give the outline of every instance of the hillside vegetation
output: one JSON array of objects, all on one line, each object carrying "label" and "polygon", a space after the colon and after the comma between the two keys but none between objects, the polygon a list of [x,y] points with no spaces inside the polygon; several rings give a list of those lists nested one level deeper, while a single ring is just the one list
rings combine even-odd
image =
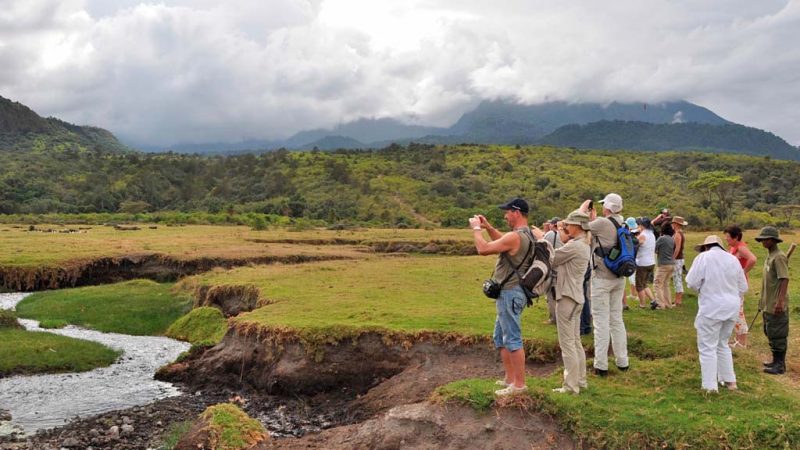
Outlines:
[{"label": "hillside vegetation", "polygon": [[754,155],[768,155],[781,159],[800,160],[800,149],[792,146],[778,136],[758,129],[735,124],[716,125],[695,123],[655,124],[631,121],[603,121],[582,125],[569,125],[562,127],[537,142],[542,144],[601,149],[636,149],[653,151],[676,150],[697,150],[740,153]]},{"label": "hillside vegetation", "polygon": [[[343,222],[380,226],[463,226],[467,217],[479,212],[500,220],[497,204],[517,194],[531,201],[533,219],[538,222],[553,215],[564,215],[586,198],[598,199],[611,190],[624,196],[626,214],[654,216],[661,207],[670,207],[697,226],[718,225],[718,193],[727,195],[727,220],[736,220],[750,227],[767,223],[790,224],[796,211],[791,208],[800,194],[800,164],[793,162],[726,154],[587,151],[548,147],[394,145],[380,151],[292,152],[285,151],[224,157],[204,157],[195,155],[79,152],[46,146],[41,151],[21,152],[0,151],[0,214],[86,213],[129,213],[131,218],[146,212],[171,211],[223,213],[229,217],[247,213],[266,214],[331,224]],[[708,173],[741,177],[730,186],[699,188],[692,184]]]}]

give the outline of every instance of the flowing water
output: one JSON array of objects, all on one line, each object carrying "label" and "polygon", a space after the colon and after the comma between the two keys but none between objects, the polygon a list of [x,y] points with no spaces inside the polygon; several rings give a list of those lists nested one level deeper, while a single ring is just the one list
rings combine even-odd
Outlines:
[{"label": "flowing water", "polygon": [[[189,349],[190,344],[163,337],[135,336],[111,333],[105,333],[69,326],[62,329],[42,330],[36,321],[20,319],[20,323],[32,331],[53,333],[97,342],[123,352],[118,361],[108,367],[81,373],[57,374],[0,378],[0,410],[8,410],[12,416],[11,423],[0,421],[0,435],[8,434],[15,428],[29,434],[41,429],[47,429],[62,425],[72,418],[88,416],[119,409],[148,404],[158,399],[179,395],[178,389],[171,384],[154,380],[153,375],[158,367],[173,361],[181,353]],[[0,308],[12,309],[29,294],[0,294]]]}]

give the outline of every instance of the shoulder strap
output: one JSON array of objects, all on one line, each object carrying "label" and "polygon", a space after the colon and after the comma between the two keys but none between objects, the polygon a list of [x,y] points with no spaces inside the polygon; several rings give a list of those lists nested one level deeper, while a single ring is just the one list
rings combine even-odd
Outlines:
[{"label": "shoulder strap", "polygon": [[[500,284],[502,286],[510,279],[513,274],[516,274],[521,281],[521,277],[519,273],[519,268],[529,259],[529,255],[532,253],[535,243],[530,232],[529,229],[527,233],[523,233],[529,241],[529,247],[524,257],[512,272],[508,274],[505,278]],[[510,258],[505,251],[501,255],[506,258],[510,266],[514,267],[513,266]]]},{"label": "shoulder strap", "polygon": [[612,222],[616,229],[618,229],[622,226],[612,217],[607,217],[608,220]]}]

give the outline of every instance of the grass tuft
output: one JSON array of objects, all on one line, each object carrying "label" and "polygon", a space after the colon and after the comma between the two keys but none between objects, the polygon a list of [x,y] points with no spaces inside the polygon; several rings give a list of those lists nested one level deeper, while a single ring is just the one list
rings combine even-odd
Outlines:
[{"label": "grass tuft", "polygon": [[17,319],[16,314],[12,311],[8,310],[0,309],[0,329],[18,329],[22,328]]},{"label": "grass tuft", "polygon": [[230,403],[224,403],[208,407],[201,415],[201,419],[208,422],[206,430],[209,434],[212,448],[220,450],[234,450],[250,448],[255,444],[269,438],[261,422],[251,418],[236,406]]},{"label": "grass tuft", "polygon": [[166,336],[177,339],[189,342],[195,345],[204,346],[215,345],[221,341],[227,330],[227,321],[219,309],[212,307],[200,307],[194,309],[174,322],[166,332]]}]

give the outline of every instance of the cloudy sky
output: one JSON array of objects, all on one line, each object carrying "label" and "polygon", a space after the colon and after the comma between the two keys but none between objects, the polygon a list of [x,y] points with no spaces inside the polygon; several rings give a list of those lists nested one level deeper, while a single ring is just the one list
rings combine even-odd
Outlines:
[{"label": "cloudy sky", "polygon": [[800,139],[800,0],[617,0],[612,2],[540,0],[231,0],[167,0],[155,3],[129,0],[0,0],[0,95],[24,103],[42,115],[107,128],[130,143],[163,144],[285,138],[299,130],[331,126],[362,117],[395,117],[410,123],[448,126],[484,99],[504,98],[526,103],[553,101],[590,102],[627,101],[648,103],[683,98],[709,108],[731,121],[770,130],[798,146]]}]

